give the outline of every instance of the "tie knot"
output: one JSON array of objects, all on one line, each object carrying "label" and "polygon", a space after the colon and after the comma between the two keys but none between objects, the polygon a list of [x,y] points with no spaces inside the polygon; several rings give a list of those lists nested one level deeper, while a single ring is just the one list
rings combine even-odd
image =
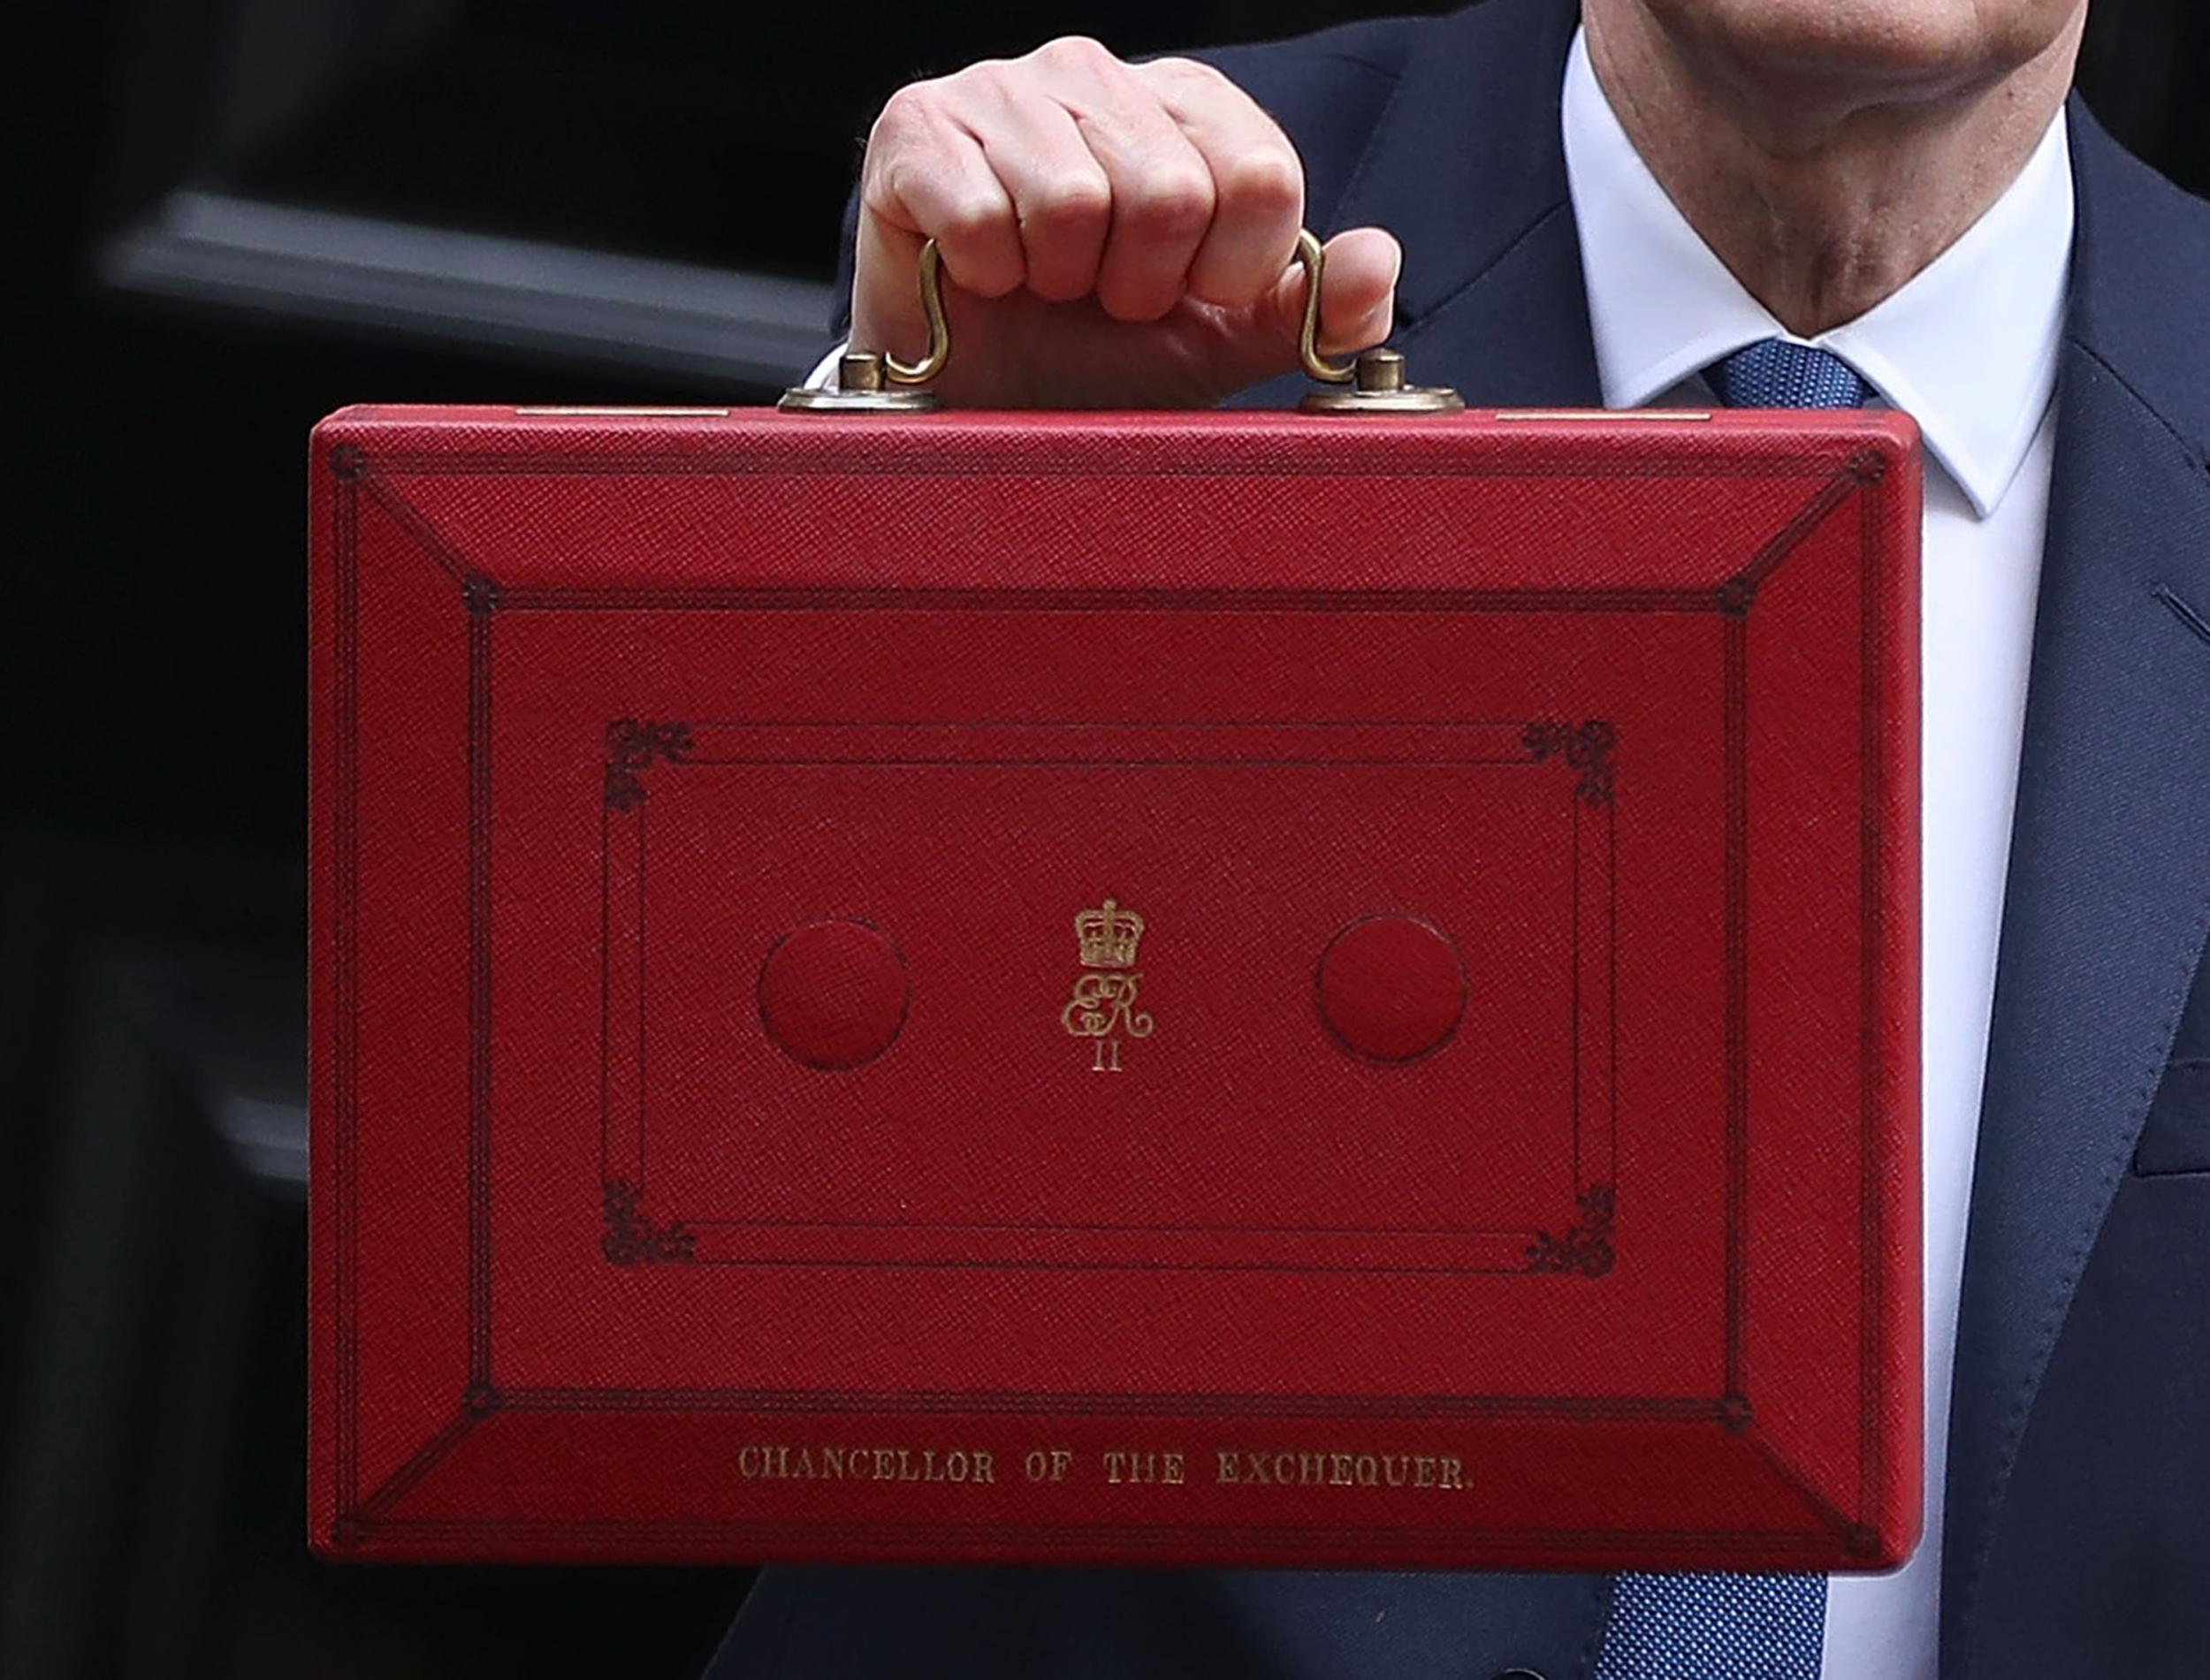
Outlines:
[{"label": "tie knot", "polygon": [[1871,392],[1865,382],[1846,361],[1828,350],[1775,338],[1754,343],[1711,365],[1705,376],[1716,396],[1727,407],[1780,408],[1849,408],[1862,406]]}]

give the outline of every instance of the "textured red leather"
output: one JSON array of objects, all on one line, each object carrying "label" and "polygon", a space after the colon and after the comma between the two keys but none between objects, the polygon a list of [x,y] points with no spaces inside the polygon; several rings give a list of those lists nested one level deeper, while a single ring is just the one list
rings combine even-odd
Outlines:
[{"label": "textured red leather", "polygon": [[1920,1472],[1917,1098],[1917,437],[1899,416],[635,415],[365,407],[326,421],[313,440],[311,1536],[328,1555],[391,1559],[940,1559],[1482,1567],[1866,1568],[1894,1564],[1915,1541]]}]

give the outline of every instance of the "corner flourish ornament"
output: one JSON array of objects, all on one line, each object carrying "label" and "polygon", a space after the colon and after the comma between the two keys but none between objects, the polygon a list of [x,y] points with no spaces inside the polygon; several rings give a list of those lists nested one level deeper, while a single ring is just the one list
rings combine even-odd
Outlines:
[{"label": "corner flourish ornament", "polygon": [[694,1261],[696,1236],[680,1220],[656,1227],[641,1210],[642,1190],[626,1180],[613,1180],[603,1184],[605,1228],[601,1246],[605,1258],[613,1264],[628,1266],[644,1262],[686,1264]]},{"label": "corner flourish ornament", "polygon": [[1526,1250],[1526,1270],[1530,1273],[1574,1273],[1589,1277],[1602,1277],[1612,1268],[1615,1258],[1612,1245],[1615,1189],[1607,1183],[1590,1186],[1577,1197],[1578,1218],[1558,1235],[1542,1231]]},{"label": "corner flourish ornament", "polygon": [[1603,806],[1612,803],[1614,788],[1613,755],[1618,733],[1610,722],[1593,720],[1576,725],[1556,723],[1528,723],[1523,732],[1522,743],[1535,763],[1558,757],[1569,768],[1581,773],[1575,794],[1587,804]]},{"label": "corner flourish ornament", "polygon": [[692,745],[690,726],[683,723],[663,723],[625,718],[609,722],[605,732],[607,760],[605,770],[604,802],[608,809],[626,813],[644,800],[644,787],[638,773],[659,760],[674,764],[688,762]]}]

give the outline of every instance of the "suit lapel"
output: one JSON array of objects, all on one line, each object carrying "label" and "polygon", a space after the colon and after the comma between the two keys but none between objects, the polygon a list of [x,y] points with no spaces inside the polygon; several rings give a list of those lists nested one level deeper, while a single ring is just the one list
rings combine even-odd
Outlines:
[{"label": "suit lapel", "polygon": [[[1963,1675],[1977,1600],[2032,1402],[2084,1265],[2146,1113],[2210,923],[2210,353],[2198,311],[2210,252],[2205,212],[2120,152],[2075,100],[2069,115],[2079,210],[2070,317],[2060,380],[2058,442],[1960,1314],[1946,1499],[1942,1674]],[[1565,0],[1496,0],[1447,20],[1433,51],[1408,71],[1327,226],[1388,225],[1406,247],[1396,337],[1421,381],[1455,384],[1475,406],[1599,406],[1601,397],[1559,137],[1558,95],[1577,10]]]},{"label": "suit lapel", "polygon": [[2199,310],[2205,214],[2117,150],[2075,100],[2070,117],[2078,206],[2070,318],[2060,376],[2057,445],[1963,1278],[1947,1470],[1941,1673],[1967,1673],[1975,1611],[2036,1392],[2159,1079],[2210,921],[2210,633],[2187,616],[2210,614],[2210,482],[2203,465],[2210,423],[2210,359]]}]

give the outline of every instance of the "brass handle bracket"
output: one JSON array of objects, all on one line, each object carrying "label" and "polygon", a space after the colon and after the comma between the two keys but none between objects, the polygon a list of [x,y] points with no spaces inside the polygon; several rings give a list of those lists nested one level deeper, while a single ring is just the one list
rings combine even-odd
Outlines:
[{"label": "brass handle bracket", "polygon": [[918,263],[920,296],[930,334],[927,350],[919,361],[909,363],[886,353],[847,351],[840,359],[837,389],[819,391],[797,386],[786,390],[777,407],[793,412],[926,412],[941,407],[936,392],[923,388],[940,375],[950,357],[950,336],[942,298],[941,260],[937,240],[931,237],[923,246]]},{"label": "brass handle bracket", "polygon": [[[1402,353],[1382,347],[1360,352],[1351,362],[1331,362],[1319,353],[1318,338],[1325,260],[1322,243],[1310,231],[1299,230],[1295,254],[1308,276],[1298,348],[1300,364],[1317,386],[1299,404],[1305,413],[1449,413],[1464,409],[1463,399],[1448,388],[1415,386],[1409,383]],[[934,237],[922,246],[917,268],[920,299],[929,330],[928,349],[919,361],[909,363],[882,352],[847,352],[840,360],[837,388],[817,390],[800,387],[786,390],[778,407],[795,412],[926,411],[941,406],[935,392],[924,388],[941,373],[950,358],[950,336],[942,298],[941,257]]]},{"label": "brass handle bracket", "polygon": [[1322,243],[1309,230],[1299,230],[1296,253],[1308,277],[1299,337],[1299,361],[1318,388],[1306,393],[1299,405],[1302,412],[1316,414],[1446,413],[1461,411],[1466,404],[1456,391],[1444,387],[1423,387],[1409,384],[1404,355],[1384,347],[1362,351],[1349,363],[1330,362],[1320,353],[1317,342],[1325,262]]}]

